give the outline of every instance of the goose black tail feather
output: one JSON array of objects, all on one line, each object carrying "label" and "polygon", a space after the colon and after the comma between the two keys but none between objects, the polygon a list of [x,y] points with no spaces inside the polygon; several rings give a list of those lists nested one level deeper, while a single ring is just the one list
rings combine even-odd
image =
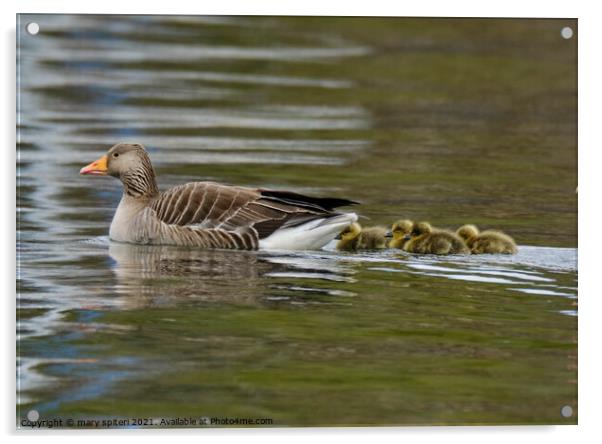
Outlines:
[{"label": "goose black tail feather", "polygon": [[318,207],[329,212],[338,207],[354,205],[360,204],[358,202],[342,198],[322,197],[318,197],[308,196],[288,191],[281,191],[261,189],[259,190],[262,196],[262,197],[275,199],[291,205],[297,205],[303,207]]}]

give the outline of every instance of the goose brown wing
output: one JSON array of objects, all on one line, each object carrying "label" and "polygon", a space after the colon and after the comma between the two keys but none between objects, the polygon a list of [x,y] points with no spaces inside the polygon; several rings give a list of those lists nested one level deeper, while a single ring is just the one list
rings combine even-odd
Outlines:
[{"label": "goose brown wing", "polygon": [[265,238],[283,226],[293,226],[317,218],[322,218],[339,214],[332,210],[338,206],[354,204],[355,202],[342,199],[309,197],[296,193],[261,189],[257,190],[241,187],[227,186],[212,182],[195,182],[172,188],[163,193],[151,203],[150,207],[156,212],[158,218],[168,224],[187,226],[193,225],[202,228],[219,228],[223,230],[232,231],[245,227],[252,227],[257,231],[259,238]]},{"label": "goose brown wing", "polygon": [[230,217],[237,211],[260,197],[260,193],[251,189],[221,185],[213,182],[194,182],[174,187],[162,193],[151,203],[150,207],[155,210],[158,218],[167,224],[180,225],[198,225],[204,228],[216,228],[225,220]]}]

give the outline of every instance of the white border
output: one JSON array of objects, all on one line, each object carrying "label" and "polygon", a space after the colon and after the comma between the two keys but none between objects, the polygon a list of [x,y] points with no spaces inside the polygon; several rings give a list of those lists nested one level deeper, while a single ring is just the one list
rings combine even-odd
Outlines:
[{"label": "white border", "polygon": [[478,1],[469,1],[457,0],[453,2],[442,0],[429,0],[409,2],[393,2],[386,0],[372,0],[368,2],[335,0],[307,0],[303,1],[291,0],[265,0],[259,1],[237,0],[219,0],[199,2],[194,0],[129,2],[110,0],[99,2],[80,2],[72,0],[22,0],[18,2],[18,13],[107,13],[130,14],[189,14],[252,15],[324,15],[347,16],[428,16],[473,17],[549,17],[572,18],[577,17],[578,13],[590,10],[588,6],[573,2],[554,0],[543,2],[512,0],[485,5]]},{"label": "white border", "polygon": [[359,442],[373,437],[385,441],[469,443],[505,443],[509,440],[545,439],[547,443],[563,442],[599,435],[597,425],[600,408],[599,380],[602,374],[600,366],[599,321],[601,292],[596,290],[596,276],[602,237],[595,232],[596,207],[600,205],[600,131],[602,114],[599,110],[601,102],[600,84],[602,80],[600,46],[602,39],[600,16],[594,2],[560,1],[535,2],[508,0],[503,2],[461,1],[413,1],[399,2],[376,0],[364,2],[313,0],[275,0],[151,1],[126,3],[122,0],[104,0],[100,2],[90,2],[59,0],[23,0],[0,3],[3,43],[3,67],[0,71],[3,103],[0,107],[4,143],[2,167],[3,205],[2,229],[3,251],[0,270],[4,287],[3,327],[2,356],[6,364],[2,367],[2,429],[9,439],[14,439],[15,394],[14,369],[14,266],[15,153],[15,13],[79,13],[291,15],[424,16],[503,17],[558,17],[579,19],[579,232],[581,241],[579,247],[579,426],[535,427],[442,427],[398,428],[201,430],[155,431],[54,432],[18,433],[22,438],[58,442],[70,439],[104,441],[108,434],[113,439],[130,439],[135,436],[154,442],[165,439],[168,433],[185,439],[242,440],[262,443],[285,439],[292,442],[347,440]]}]

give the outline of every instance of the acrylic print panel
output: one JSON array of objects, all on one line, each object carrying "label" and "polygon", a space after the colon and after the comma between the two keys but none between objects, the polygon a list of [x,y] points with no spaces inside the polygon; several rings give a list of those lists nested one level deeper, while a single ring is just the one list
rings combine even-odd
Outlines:
[{"label": "acrylic print panel", "polygon": [[[282,427],[287,426],[571,424],[577,423],[577,200],[576,189],[577,21],[573,19],[517,19],[20,15],[18,19],[18,140],[17,421],[19,427]],[[403,248],[357,249],[357,233],[350,229],[341,252],[332,224],[333,212],[356,213],[362,227],[383,226],[380,236],[398,220],[427,221],[440,229],[455,230],[464,223],[508,233],[519,245],[517,254],[423,254]],[[262,246],[252,251],[201,248],[182,233],[222,229]],[[194,184],[160,207],[149,167],[138,169],[148,154],[160,191],[199,180],[248,188],[244,205],[226,189]],[[305,221],[288,217],[297,237],[279,231],[289,248],[267,249],[264,239],[282,228],[282,206],[303,213]],[[319,220],[327,245],[295,249],[317,232],[303,223]],[[253,214],[231,219],[231,209],[265,211],[265,205],[278,207],[262,226]],[[124,189],[131,204],[110,226]],[[146,147],[123,146],[102,160],[109,147],[122,142]],[[354,200],[360,205],[340,206],[344,201],[316,197]],[[138,218],[141,207],[151,216]]]}]

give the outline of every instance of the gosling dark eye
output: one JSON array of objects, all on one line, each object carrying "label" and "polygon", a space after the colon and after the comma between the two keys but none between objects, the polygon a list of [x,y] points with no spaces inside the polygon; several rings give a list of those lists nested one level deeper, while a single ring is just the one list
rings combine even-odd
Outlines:
[{"label": "gosling dark eye", "polygon": [[115,158],[119,157],[119,153],[114,153],[113,156]]}]

